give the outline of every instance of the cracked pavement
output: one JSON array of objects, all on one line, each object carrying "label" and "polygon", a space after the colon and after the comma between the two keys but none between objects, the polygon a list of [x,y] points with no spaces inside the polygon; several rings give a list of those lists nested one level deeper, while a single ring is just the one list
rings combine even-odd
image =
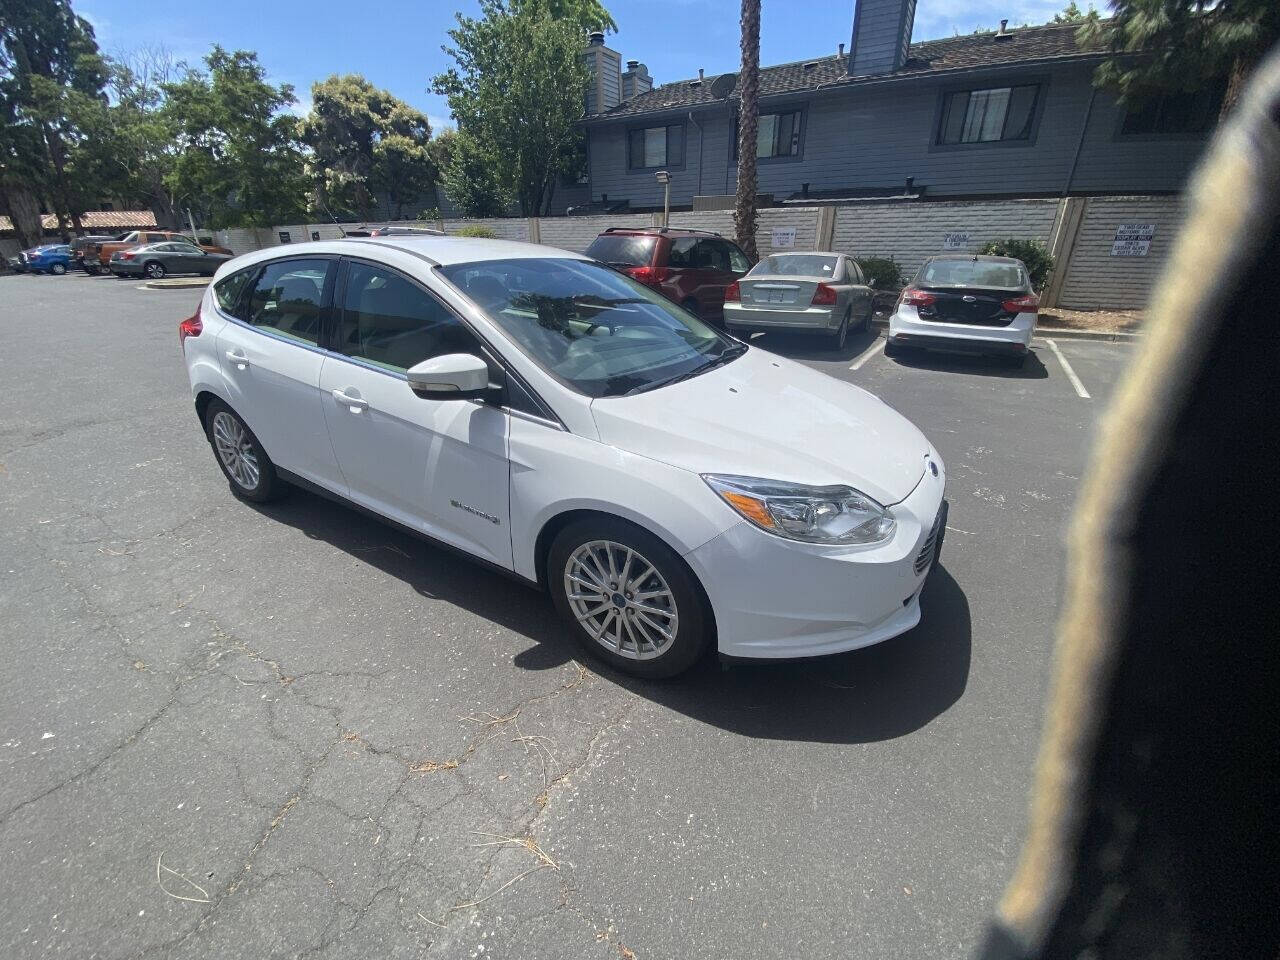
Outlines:
[{"label": "cracked pavement", "polygon": [[[824,661],[720,668],[712,659],[677,682],[647,683],[614,675],[579,656],[544,596],[335,505],[304,493],[258,508],[232,498],[198,430],[175,333],[199,292],[143,290],[131,282],[73,276],[0,278],[0,383],[0,607],[5,665],[0,681],[0,955],[7,958],[346,957],[961,957],[969,953],[1017,855],[1039,729],[1061,575],[1062,537],[1097,407],[1059,405],[1060,383],[967,376],[945,381],[928,370],[869,365],[860,380],[911,416],[939,446],[950,465],[953,535],[924,595],[924,624],[900,640]],[[814,365],[851,378],[846,365],[822,356]]]}]

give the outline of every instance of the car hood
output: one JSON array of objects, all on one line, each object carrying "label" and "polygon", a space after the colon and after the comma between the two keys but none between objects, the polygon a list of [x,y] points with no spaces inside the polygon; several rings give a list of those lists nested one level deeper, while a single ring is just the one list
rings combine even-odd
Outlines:
[{"label": "car hood", "polygon": [[698,473],[734,474],[817,485],[849,484],[886,505],[903,500],[920,481],[931,448],[926,438],[912,423],[867,391],[754,347],[740,358],[692,379],[628,397],[595,399],[591,407],[602,442]]}]

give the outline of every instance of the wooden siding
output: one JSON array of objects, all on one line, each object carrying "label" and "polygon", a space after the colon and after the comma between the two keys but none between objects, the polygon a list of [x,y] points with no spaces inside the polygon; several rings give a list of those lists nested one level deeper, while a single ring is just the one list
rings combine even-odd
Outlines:
[{"label": "wooden siding", "polygon": [[857,76],[889,74],[905,62],[910,33],[910,21],[914,18],[915,0],[857,0],[850,73]]},{"label": "wooden siding", "polygon": [[[910,177],[932,197],[996,195],[1011,196],[1059,195],[1069,188],[1074,193],[1158,193],[1179,191],[1204,146],[1203,139],[1136,139],[1117,136],[1122,111],[1106,93],[1096,95],[1074,175],[1071,170],[1093,90],[1091,64],[1064,64],[1052,69],[1008,69],[951,81],[929,78],[862,85],[837,93],[780,98],[762,104],[762,108],[801,105],[806,113],[801,157],[760,162],[760,191],[782,199],[800,191],[805,182],[814,190],[896,187]],[[1036,81],[1043,83],[1035,137],[1029,142],[938,147],[933,143],[942,93],[950,89]],[[718,104],[693,115],[702,128],[701,150],[697,126],[687,122],[686,163],[672,172],[672,204],[691,207],[694,195],[734,193],[737,169],[731,153],[732,118],[728,104]],[[651,172],[626,169],[625,132],[628,127],[659,121],[636,116],[628,122],[590,127],[592,198],[629,199],[635,207],[660,207],[663,195]],[[668,113],[666,123],[686,115]]]},{"label": "wooden siding", "polygon": [[[1138,309],[1146,304],[1152,287],[1165,263],[1184,216],[1184,208],[1179,197],[1093,197],[1088,199],[1079,230],[1071,249],[1059,302],[1062,307],[1087,310],[1098,309]],[[1147,257],[1110,256],[1117,226],[1128,223],[1155,224],[1155,231]]]}]

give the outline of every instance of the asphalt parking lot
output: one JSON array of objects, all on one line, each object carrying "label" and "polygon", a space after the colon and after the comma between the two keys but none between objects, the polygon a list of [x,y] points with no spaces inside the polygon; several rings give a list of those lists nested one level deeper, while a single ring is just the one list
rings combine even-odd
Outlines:
[{"label": "asphalt parking lot", "polygon": [[545,597],[338,506],[304,493],[259,509],[232,497],[196,424],[175,329],[198,300],[199,290],[148,290],[133,282],[75,276],[0,279],[0,611],[4,622],[0,709],[0,957],[323,957],[950,958],[970,955],[1020,850],[1065,565],[1063,537],[1098,418],[1135,348],[1128,344],[1041,340],[1021,371],[967,358],[886,359],[866,334],[835,356],[813,341],[767,335],[754,342],[874,391],[917,423],[946,458],[951,521],[941,566],[930,575],[920,627],[878,647],[813,662],[721,667],[713,660],[673,683],[638,682],[581,662]]}]

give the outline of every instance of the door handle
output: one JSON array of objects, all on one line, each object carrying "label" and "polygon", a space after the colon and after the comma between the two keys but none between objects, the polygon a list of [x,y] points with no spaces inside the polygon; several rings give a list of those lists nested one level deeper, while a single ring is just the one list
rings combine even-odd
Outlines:
[{"label": "door handle", "polygon": [[358,397],[353,397],[347,394],[342,389],[333,389],[332,394],[333,398],[339,403],[347,407],[353,413],[359,413],[368,409],[369,405],[368,401]]},{"label": "door handle", "polygon": [[226,358],[237,365],[239,369],[244,369],[248,367],[249,363],[247,356],[234,349],[226,351]]}]

